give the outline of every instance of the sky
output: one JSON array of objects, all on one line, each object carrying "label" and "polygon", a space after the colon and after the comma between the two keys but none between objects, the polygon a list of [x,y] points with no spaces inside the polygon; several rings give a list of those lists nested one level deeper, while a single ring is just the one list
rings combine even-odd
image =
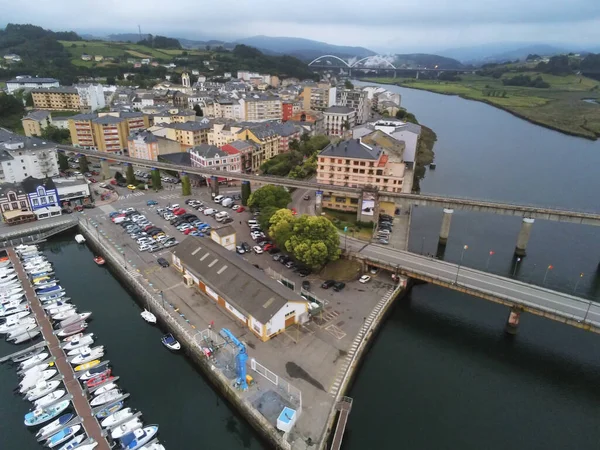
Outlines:
[{"label": "sky", "polygon": [[267,0],[174,0],[169,2],[153,0],[59,0],[24,3],[6,0],[0,0],[0,25],[7,23],[31,23],[55,30],[71,30],[98,35],[114,33],[135,33],[140,24],[142,32],[194,39],[220,39],[227,40],[256,35],[301,37],[341,45],[363,46],[380,52],[423,51],[501,42],[527,42],[576,45],[585,48],[600,46],[600,0],[379,0],[375,2],[352,0],[304,0],[300,2]]}]

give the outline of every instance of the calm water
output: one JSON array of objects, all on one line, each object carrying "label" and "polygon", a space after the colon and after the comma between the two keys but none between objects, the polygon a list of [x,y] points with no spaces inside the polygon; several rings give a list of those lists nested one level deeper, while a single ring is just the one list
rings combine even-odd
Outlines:
[{"label": "calm water", "polygon": [[[511,340],[502,333],[508,310],[501,306],[429,285],[415,287],[408,298],[397,304],[360,371],[351,392],[354,402],[344,449],[483,449],[597,449],[600,444],[600,431],[597,426],[600,389],[599,336],[530,315],[522,316],[519,335]],[[600,163],[600,143],[566,136],[528,123],[487,105],[447,96],[389,86],[384,87],[401,93],[403,105],[437,133],[436,171],[428,172],[421,185],[424,192],[600,211],[598,167]],[[520,218],[455,212],[449,242],[443,258],[458,262],[464,244],[469,246],[462,263],[473,267],[486,268],[490,250],[496,252],[489,261],[489,270],[541,285],[549,263],[555,267],[547,276],[546,286],[589,297],[600,300],[600,229],[536,220],[526,256],[517,266],[513,254]],[[413,214],[410,248],[416,252],[435,253],[442,212],[422,207]]]},{"label": "calm water", "polygon": [[[58,277],[80,311],[93,311],[93,318],[88,329],[96,335],[98,344],[104,345],[116,375],[120,375],[119,386],[131,394],[128,405],[142,411],[145,424],[159,423],[160,438],[168,450],[199,449],[264,449],[252,429],[213,391],[208,383],[183,356],[171,353],[160,344],[161,330],[145,323],[139,316],[140,308],[129,293],[121,286],[106,268],[96,266],[87,247],[77,245],[70,236],[47,244],[49,259],[54,262]],[[11,393],[18,382],[15,368],[5,364],[0,367],[0,450],[25,450],[42,448],[21,421],[31,405]],[[2,340],[0,344],[0,354],[4,355],[15,351],[15,347]]]}]

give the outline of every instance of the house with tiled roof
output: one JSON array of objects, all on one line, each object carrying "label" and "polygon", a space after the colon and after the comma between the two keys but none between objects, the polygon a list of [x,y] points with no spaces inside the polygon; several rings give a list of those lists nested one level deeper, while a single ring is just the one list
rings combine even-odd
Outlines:
[{"label": "house with tiled roof", "polygon": [[205,144],[201,144],[190,149],[189,152],[192,166],[208,168],[215,170],[220,170],[239,173],[241,170],[241,158],[239,153],[225,151],[213,145]]}]

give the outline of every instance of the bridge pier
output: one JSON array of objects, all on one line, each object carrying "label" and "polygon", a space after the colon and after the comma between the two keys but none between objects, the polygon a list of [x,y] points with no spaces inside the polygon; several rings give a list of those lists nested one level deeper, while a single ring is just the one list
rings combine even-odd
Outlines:
[{"label": "bridge pier", "polygon": [[110,169],[110,165],[107,159],[102,158],[100,161],[102,179],[105,180],[112,178],[111,176]]},{"label": "bridge pier", "polygon": [[519,324],[521,311],[514,308],[513,307],[510,311],[505,327],[505,333],[512,335],[516,335],[518,331]]},{"label": "bridge pier", "polygon": [[447,241],[449,236],[452,215],[455,210],[446,208],[442,211],[444,212],[442,222],[439,238],[439,244],[446,246]]},{"label": "bridge pier", "polygon": [[216,176],[212,176],[211,179],[211,195],[213,198],[219,195],[219,186],[218,179]]},{"label": "bridge pier", "polygon": [[526,249],[530,236],[532,227],[535,220],[531,218],[523,218],[521,228],[518,236],[515,251],[516,256],[526,256]]}]

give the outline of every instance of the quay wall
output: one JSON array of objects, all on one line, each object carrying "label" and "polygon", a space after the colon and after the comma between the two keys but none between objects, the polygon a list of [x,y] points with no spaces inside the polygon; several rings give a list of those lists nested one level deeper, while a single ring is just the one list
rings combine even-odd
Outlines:
[{"label": "quay wall", "polygon": [[246,400],[239,395],[237,390],[232,386],[232,382],[219,371],[202,352],[201,347],[195,338],[200,332],[192,329],[177,316],[173,315],[168,309],[164,308],[160,300],[143,285],[139,282],[139,274],[124,264],[122,255],[111,246],[105,243],[106,238],[100,235],[93,225],[82,219],[79,223],[79,230],[86,239],[89,246],[96,250],[100,250],[110,267],[121,281],[136,294],[138,300],[161,320],[180,342],[186,353],[197,365],[214,386],[243,416],[260,434],[264,439],[276,449],[291,450],[291,444],[285,440],[284,435],[274,427]]}]

